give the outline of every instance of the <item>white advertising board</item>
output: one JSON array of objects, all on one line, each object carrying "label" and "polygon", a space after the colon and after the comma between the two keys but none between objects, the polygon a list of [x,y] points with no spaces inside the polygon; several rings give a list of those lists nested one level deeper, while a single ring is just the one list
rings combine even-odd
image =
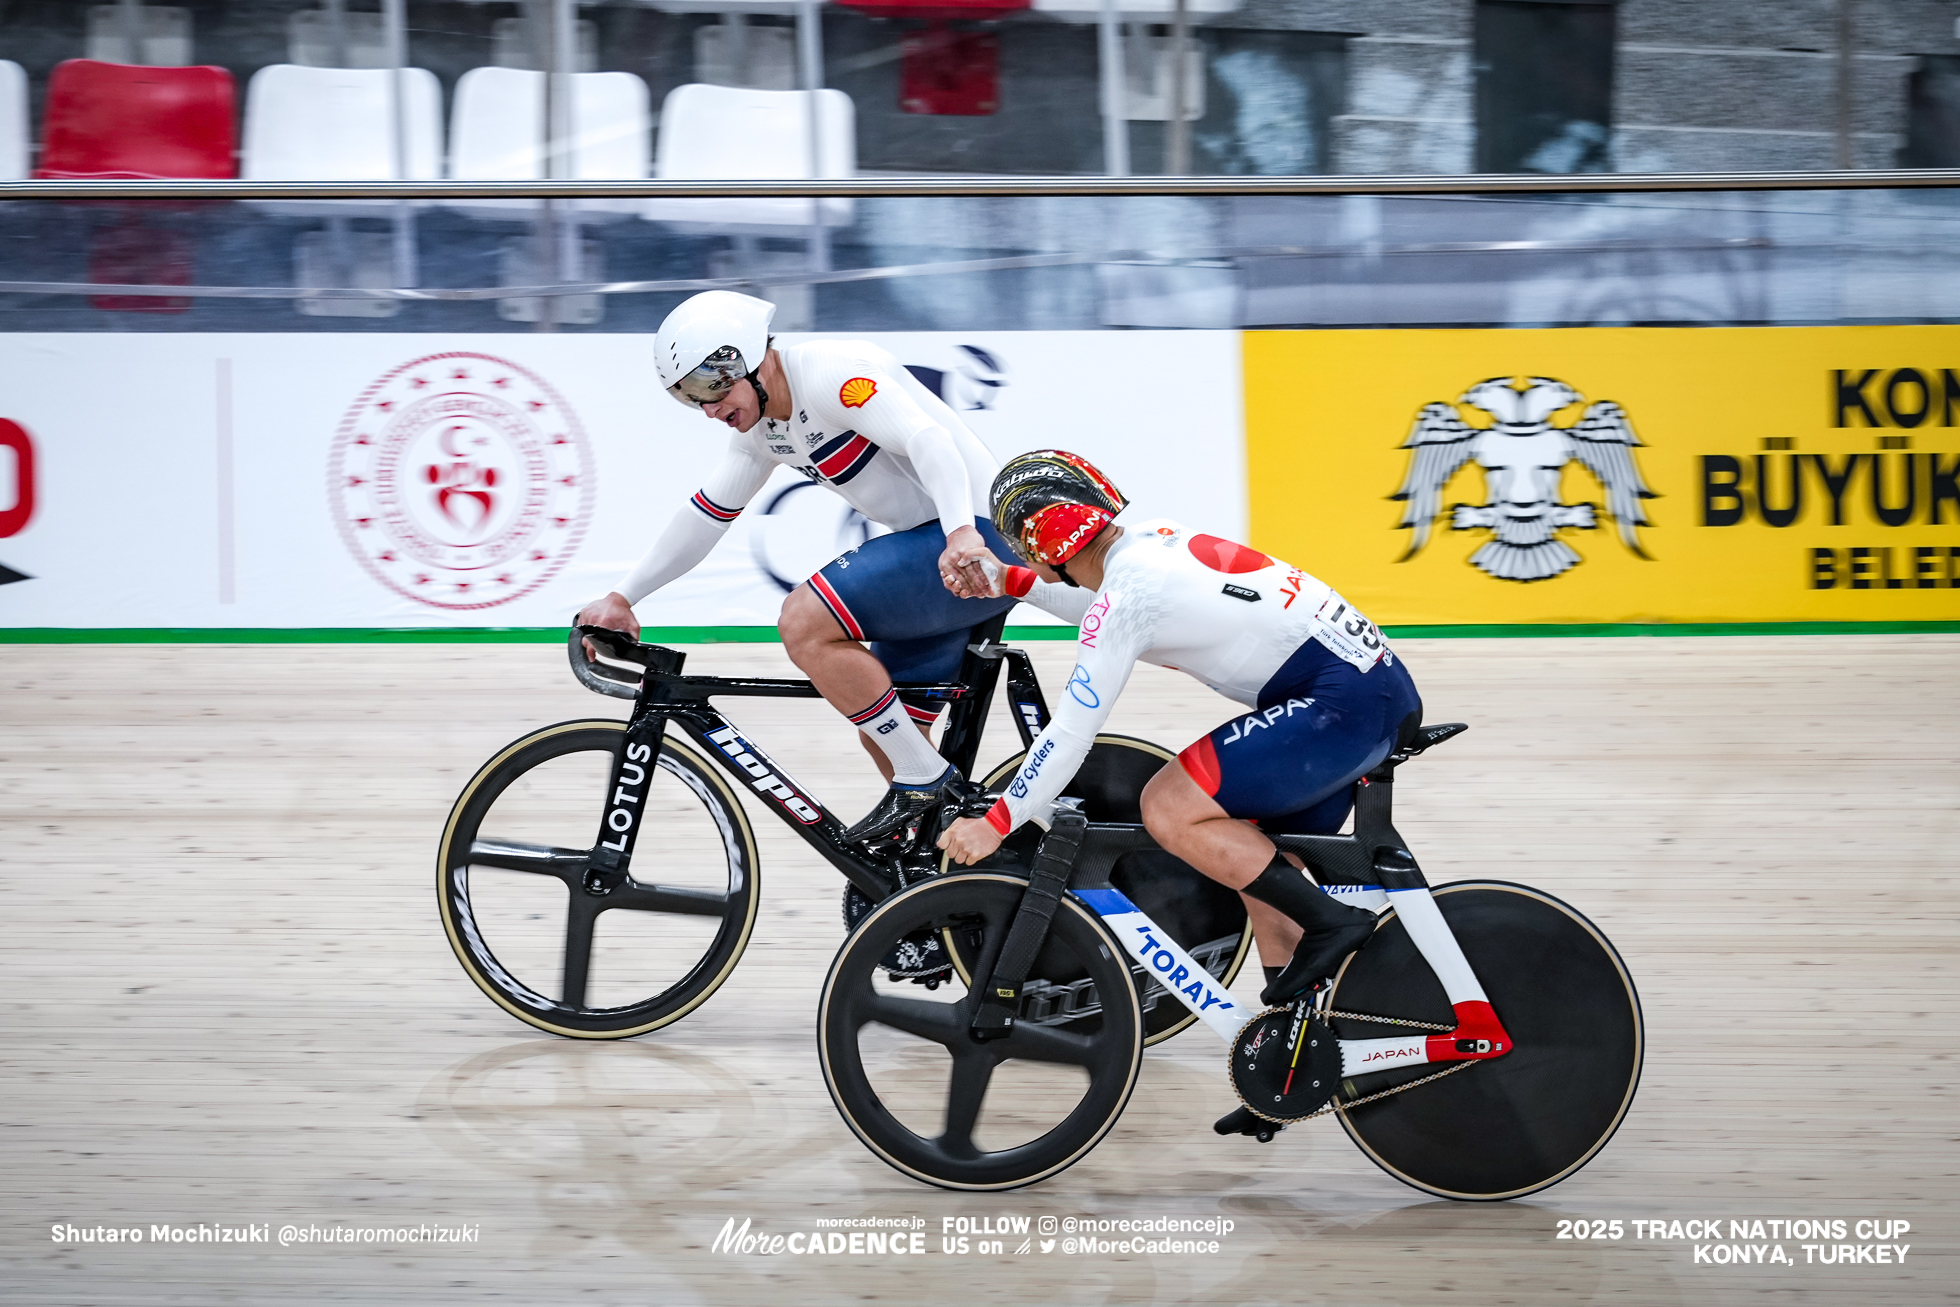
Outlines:
[{"label": "white advertising board", "polygon": [[[583,603],[613,587],[699,485],[723,450],[722,430],[664,395],[648,364],[644,335],[358,335],[296,334],[0,334],[0,627],[273,628],[549,627],[564,624]],[[942,392],[998,457],[1041,446],[1074,449],[1101,465],[1132,498],[1131,516],[1170,515],[1242,539],[1247,521],[1239,337],[1234,331],[870,334]],[[699,569],[638,606],[647,626],[772,626],[787,588],[864,537],[869,526],[823,489],[782,470]],[[1049,620],[1023,607],[1011,621]]]}]

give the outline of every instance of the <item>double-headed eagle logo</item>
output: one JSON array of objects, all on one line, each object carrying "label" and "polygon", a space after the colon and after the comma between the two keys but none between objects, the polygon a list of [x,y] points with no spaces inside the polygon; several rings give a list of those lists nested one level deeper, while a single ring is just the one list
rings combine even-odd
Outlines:
[{"label": "double-headed eagle logo", "polygon": [[1412,456],[1402,486],[1391,498],[1407,502],[1399,526],[1415,531],[1403,562],[1422,549],[1440,512],[1443,487],[1466,463],[1475,460],[1484,471],[1486,503],[1452,505],[1452,529],[1487,529],[1494,534],[1469,558],[1471,563],[1496,579],[1527,582],[1554,578],[1582,561],[1580,555],[1556,536],[1562,528],[1596,529],[1597,504],[1559,502],[1561,470],[1575,459],[1600,481],[1606,496],[1605,512],[1615,521],[1621,541],[1637,556],[1647,558],[1636,529],[1650,524],[1640,500],[1658,497],[1642,480],[1632,450],[1641,444],[1622,408],[1612,401],[1592,402],[1570,426],[1553,425],[1552,414],[1586,400],[1577,390],[1555,379],[1497,377],[1473,385],[1456,401],[1490,415],[1489,426],[1471,426],[1453,405],[1434,401],[1421,409],[1403,446]]}]

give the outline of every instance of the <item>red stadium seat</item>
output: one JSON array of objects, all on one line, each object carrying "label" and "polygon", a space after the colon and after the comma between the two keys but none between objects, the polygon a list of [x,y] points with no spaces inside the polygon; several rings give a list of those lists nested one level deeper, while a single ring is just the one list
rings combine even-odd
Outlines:
[{"label": "red stadium seat", "polygon": [[46,99],[44,144],[36,178],[230,178],[237,175],[235,84],[230,72],[213,66],[155,67],[78,59],[61,62],[52,72]]},{"label": "red stadium seat", "polygon": [[921,19],[927,27],[906,33],[901,40],[900,107],[906,113],[942,115],[990,115],[998,109],[998,37],[993,32],[948,28],[949,21],[996,21],[1012,11],[1029,9],[1034,0],[834,0],[837,4],[876,17]]}]

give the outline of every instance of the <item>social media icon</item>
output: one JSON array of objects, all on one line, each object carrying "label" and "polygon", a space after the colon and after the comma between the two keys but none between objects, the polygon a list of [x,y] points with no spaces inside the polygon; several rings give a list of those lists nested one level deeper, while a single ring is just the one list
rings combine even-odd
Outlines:
[{"label": "social media icon", "polygon": [[1056,1217],[1051,1215],[1039,1216],[1038,1227],[1040,1234],[1055,1234],[1059,1225]]},{"label": "social media icon", "polygon": [[1055,1246],[1055,1240],[1051,1239],[1043,1239],[1040,1243],[1040,1249],[1042,1253],[1048,1253],[1052,1252]]}]

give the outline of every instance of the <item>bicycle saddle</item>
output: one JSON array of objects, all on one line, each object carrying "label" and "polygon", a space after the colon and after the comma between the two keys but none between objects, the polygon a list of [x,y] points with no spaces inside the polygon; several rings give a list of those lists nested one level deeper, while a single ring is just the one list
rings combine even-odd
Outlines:
[{"label": "bicycle saddle", "polygon": [[1432,747],[1469,729],[1468,723],[1441,723],[1418,727],[1412,739],[1396,751],[1390,761],[1401,762],[1414,758]]}]

